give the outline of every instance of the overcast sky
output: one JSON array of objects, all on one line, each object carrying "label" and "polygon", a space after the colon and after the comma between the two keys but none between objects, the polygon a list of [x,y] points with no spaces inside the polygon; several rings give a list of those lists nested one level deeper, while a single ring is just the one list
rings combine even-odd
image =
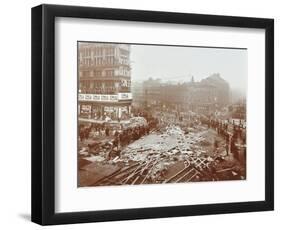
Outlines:
[{"label": "overcast sky", "polygon": [[160,78],[166,81],[170,80],[175,81],[189,81],[192,75],[196,82],[214,73],[220,73],[221,77],[227,81],[232,89],[238,89],[245,93],[247,86],[247,50],[239,49],[204,48],[194,47],[159,46],[143,45],[131,45],[131,53],[132,81],[142,81],[148,79],[149,77],[156,78]]}]

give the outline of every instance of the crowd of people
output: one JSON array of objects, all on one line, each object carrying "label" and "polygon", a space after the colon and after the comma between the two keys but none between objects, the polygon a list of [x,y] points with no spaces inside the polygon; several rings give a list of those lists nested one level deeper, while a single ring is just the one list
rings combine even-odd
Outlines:
[{"label": "crowd of people", "polygon": [[150,131],[150,127],[148,126],[137,126],[139,127],[129,128],[124,130],[116,131],[115,132],[114,138],[113,145],[118,150],[121,146],[121,148],[126,146],[130,144],[130,143],[139,139],[143,136],[146,135],[148,135]]},{"label": "crowd of people", "polygon": [[[226,142],[226,150],[228,154],[230,152],[229,151],[233,154],[235,158],[239,159],[239,146],[237,145],[245,146],[246,144],[246,131],[245,127],[241,124],[236,124],[233,122],[231,123],[215,119],[202,119],[201,123],[208,125],[208,128],[212,128],[216,130],[218,134],[224,138]],[[243,148],[244,154],[245,155],[246,148]]]},{"label": "crowd of people", "polygon": [[[219,120],[214,120],[212,119],[204,122],[207,123],[208,127],[210,128],[210,127],[216,130],[218,134],[225,137],[225,139],[228,139],[230,134],[234,139],[240,138],[243,142],[244,143],[246,143],[246,136],[245,129],[242,125],[238,125],[234,123],[230,124],[231,123],[221,121]],[[229,131],[230,129],[231,131],[231,132]]]},{"label": "crowd of people", "polygon": [[128,112],[122,112],[121,117],[119,118],[116,113],[115,111],[111,112],[106,112],[102,113],[101,111],[96,111],[96,112],[91,115],[91,114],[87,112],[85,113],[81,113],[80,117],[89,118],[87,119],[92,119],[100,121],[116,121],[120,122],[121,120],[125,120],[130,118],[130,116]]},{"label": "crowd of people", "polygon": [[147,135],[153,130],[157,127],[158,121],[159,120],[155,118],[151,118],[147,121],[147,125],[141,125],[133,127],[129,127],[125,128],[119,123],[111,127],[109,123],[103,122],[105,123],[91,123],[91,126],[80,125],[79,130],[79,139],[83,144],[87,140],[91,139],[96,140],[102,139],[107,140],[112,143],[113,149],[118,150],[141,138],[142,136]]},{"label": "crowd of people", "polygon": [[[120,120],[114,125],[110,125],[113,120],[107,122],[106,119],[102,119],[103,122],[99,123],[93,123],[89,126],[83,126],[79,127],[79,138],[82,143],[90,138],[93,140],[107,140],[112,143],[112,149],[118,151],[145,135],[147,135],[154,129],[158,129],[169,124],[175,124],[179,123],[180,127],[184,124],[188,127],[192,127],[192,125],[203,124],[215,130],[219,136],[223,137],[225,141],[225,146],[227,153],[231,152],[236,156],[238,151],[237,143],[246,146],[246,129],[243,123],[236,123],[234,122],[216,119],[211,119],[205,116],[189,116],[188,122],[174,116],[175,115],[162,112],[156,113],[150,113],[146,111],[134,109],[133,111],[136,116],[144,118],[147,122],[147,124],[141,124],[129,127],[124,126]],[[96,116],[105,116],[100,113],[96,113]]]}]

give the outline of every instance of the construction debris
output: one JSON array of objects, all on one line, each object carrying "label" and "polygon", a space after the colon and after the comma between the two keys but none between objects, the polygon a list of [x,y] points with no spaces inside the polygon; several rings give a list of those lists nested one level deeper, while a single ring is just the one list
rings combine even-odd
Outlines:
[{"label": "construction debris", "polygon": [[[88,146],[88,153],[86,148],[81,149],[79,153],[83,159],[88,162],[92,162],[100,168],[113,166],[115,170],[109,175],[107,174],[103,177],[99,177],[97,181],[90,180],[91,185],[134,184],[157,183],[173,183],[193,181],[212,181],[230,177],[240,177],[240,173],[233,159],[229,160],[229,156],[226,156],[225,149],[219,145],[214,149],[213,144],[216,140],[213,136],[210,130],[203,127],[194,127],[186,133],[180,126],[174,125],[170,125],[166,127],[150,133],[131,143],[120,150],[113,150],[111,140],[101,143],[97,143]],[[92,149],[98,145],[98,154]],[[87,171],[87,166],[82,169]],[[135,120],[139,122],[140,118]]]}]

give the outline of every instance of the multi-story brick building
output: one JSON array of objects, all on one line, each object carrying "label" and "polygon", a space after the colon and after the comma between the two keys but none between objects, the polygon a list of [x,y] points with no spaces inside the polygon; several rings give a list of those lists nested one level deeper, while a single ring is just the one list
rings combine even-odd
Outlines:
[{"label": "multi-story brick building", "polygon": [[132,96],[131,91],[131,79],[130,56],[130,46],[123,44],[101,43],[94,43],[78,42],[78,60],[79,94],[78,98],[79,102],[79,115],[84,116],[89,118],[104,119],[105,117],[109,117],[114,120],[128,117],[131,111]]},{"label": "multi-story brick building", "polygon": [[159,80],[149,79],[143,83],[143,90],[144,106],[153,107],[160,106],[166,108],[170,108],[179,112],[182,111],[192,111],[201,113],[206,114],[213,112],[217,109],[225,106],[229,104],[230,89],[229,85],[225,80],[221,78],[219,74],[214,74],[198,82],[195,82],[192,77],[192,81],[184,83],[178,83],[174,84],[168,83],[163,83]]}]

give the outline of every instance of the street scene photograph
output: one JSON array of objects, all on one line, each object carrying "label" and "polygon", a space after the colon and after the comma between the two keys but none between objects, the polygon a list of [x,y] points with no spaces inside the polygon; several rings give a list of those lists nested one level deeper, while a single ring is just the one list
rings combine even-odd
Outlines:
[{"label": "street scene photograph", "polygon": [[209,182],[246,180],[247,158],[247,109],[247,48],[230,48],[136,44],[78,41],[77,46],[77,77],[78,81],[77,98],[77,163],[78,187],[158,184],[173,183]]}]

